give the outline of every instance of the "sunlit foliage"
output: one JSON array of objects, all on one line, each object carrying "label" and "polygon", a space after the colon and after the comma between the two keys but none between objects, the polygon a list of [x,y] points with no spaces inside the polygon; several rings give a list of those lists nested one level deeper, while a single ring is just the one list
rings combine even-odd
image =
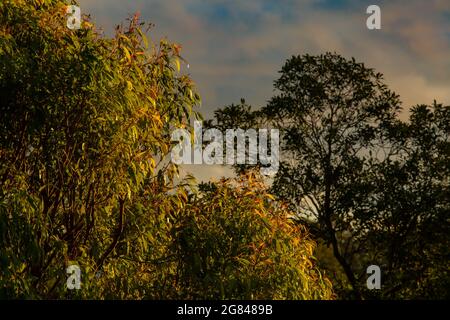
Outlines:
[{"label": "sunlit foliage", "polygon": [[[180,55],[180,46],[164,40],[156,42],[146,37],[148,29],[135,15],[123,26],[117,28],[113,38],[103,37],[85,15],[80,30],[66,28],[66,9],[63,1],[51,0],[31,1],[1,1],[0,6],[0,185],[0,298],[70,299],[75,298],[123,299],[204,298],[332,298],[331,285],[316,268],[312,254],[314,244],[303,229],[290,223],[282,206],[276,203],[251,180],[243,180],[233,186],[221,182],[210,190],[197,193],[188,179],[178,179],[178,168],[166,159],[171,149],[170,133],[174,128],[190,126],[191,120],[200,117],[194,110],[200,101],[190,77],[182,72],[183,60]],[[66,286],[66,267],[72,263],[81,267],[81,290],[68,290]]]}]

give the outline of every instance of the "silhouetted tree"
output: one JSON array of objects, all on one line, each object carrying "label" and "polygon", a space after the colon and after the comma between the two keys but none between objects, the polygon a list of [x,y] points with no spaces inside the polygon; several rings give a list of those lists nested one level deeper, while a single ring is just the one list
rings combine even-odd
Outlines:
[{"label": "silhouetted tree", "polygon": [[[343,283],[341,294],[348,298],[373,297],[395,298],[401,285],[402,297],[434,296],[424,291],[430,290],[433,283],[447,271],[448,251],[443,238],[448,225],[448,108],[436,104],[432,108],[424,106],[413,108],[410,124],[402,122],[397,117],[401,109],[398,96],[386,87],[381,74],[352,59],[348,60],[336,54],[327,53],[319,56],[294,56],[285,63],[275,84],[276,94],[263,109],[254,111],[242,100],[240,105],[232,105],[216,111],[214,125],[223,129],[229,127],[273,126],[282,129],[281,159],[282,163],[272,185],[272,192],[288,203],[299,219],[308,223],[312,232],[328,246],[344,272],[353,290],[347,294]],[[379,264],[385,273],[382,291],[374,293],[366,290],[366,268],[372,264]],[[423,255],[423,247],[434,259],[432,263]],[[422,282],[420,293],[412,283]],[[430,262],[433,276],[428,278]],[[427,276],[428,285],[423,280]]]}]

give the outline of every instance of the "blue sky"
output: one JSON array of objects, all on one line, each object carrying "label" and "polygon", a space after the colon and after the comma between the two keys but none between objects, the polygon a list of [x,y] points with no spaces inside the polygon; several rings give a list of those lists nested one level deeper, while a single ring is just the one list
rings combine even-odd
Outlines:
[{"label": "blue sky", "polygon": [[[399,94],[406,110],[412,105],[420,103],[432,103],[434,99],[450,105],[450,0],[392,0],[388,1],[344,0],[208,0],[78,0],[82,12],[91,14],[94,21],[110,35],[115,25],[139,10],[143,19],[157,25],[150,35],[155,40],[164,37],[183,46],[182,56],[189,61],[190,68],[184,70],[190,73],[203,100],[202,113],[207,117],[211,116],[214,110],[227,104],[239,102],[241,97],[254,106],[262,106],[273,94],[273,82],[286,59],[295,54],[317,54],[329,51],[337,52],[348,58],[353,57],[385,75],[386,84]],[[367,30],[366,25],[366,7],[375,3],[381,7],[382,30]]]}]

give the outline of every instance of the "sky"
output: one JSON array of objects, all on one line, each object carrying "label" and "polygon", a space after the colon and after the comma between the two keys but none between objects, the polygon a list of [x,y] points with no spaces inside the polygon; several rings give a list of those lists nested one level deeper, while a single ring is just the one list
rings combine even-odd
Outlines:
[{"label": "sky", "polygon": [[[115,26],[137,11],[142,19],[156,25],[149,35],[156,41],[162,37],[183,45],[182,55],[190,64],[183,66],[185,72],[190,74],[202,98],[201,113],[207,118],[212,117],[214,110],[232,103],[238,103],[242,97],[254,107],[261,107],[274,95],[273,83],[285,61],[293,55],[310,54],[320,54],[329,51],[338,53],[348,58],[352,57],[384,75],[386,84],[399,95],[403,104],[405,119],[409,107],[418,104],[430,104],[435,100],[450,105],[450,0],[393,0],[387,1],[343,0],[128,0],[78,0],[82,13],[89,13],[98,26],[110,36]],[[366,26],[367,6],[377,4],[381,9],[381,30],[369,30]],[[193,166],[192,172],[200,178],[207,179],[229,173],[226,168],[218,167],[207,169]]]}]

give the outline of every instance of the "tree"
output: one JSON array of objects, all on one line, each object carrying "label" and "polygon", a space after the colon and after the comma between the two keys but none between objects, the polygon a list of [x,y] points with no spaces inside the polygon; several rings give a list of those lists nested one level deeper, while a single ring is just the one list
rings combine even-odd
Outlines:
[{"label": "tree", "polygon": [[449,137],[450,107],[435,102],[431,105],[418,105],[411,108],[409,123],[400,122],[393,129],[393,139],[403,146],[396,157],[380,165],[372,176],[375,187],[374,197],[377,201],[373,209],[378,218],[377,227],[373,225],[368,236],[370,243],[369,247],[378,255],[377,261],[382,269],[385,287],[380,296],[386,298],[420,298],[445,299],[449,297],[450,268],[448,262],[450,257],[449,242],[450,225],[448,220],[450,211],[450,142]]},{"label": "tree", "polygon": [[[33,298],[38,299],[69,298],[122,299],[214,298],[333,298],[331,284],[312,261],[313,242],[302,229],[285,219],[288,212],[267,193],[256,192],[253,180],[242,180],[239,188],[226,183],[218,183],[209,191],[197,193],[190,179],[177,179],[178,167],[166,159],[173,147],[169,136],[174,128],[189,127],[190,120],[200,117],[193,109],[199,102],[192,80],[180,71],[180,46],[163,40],[157,44],[148,42],[144,26],[136,15],[128,21],[128,27],[118,27],[113,39],[102,37],[85,17],[80,30],[71,30],[65,27],[65,4],[58,0],[6,1],[0,3],[0,184],[0,298]],[[81,290],[68,290],[66,268],[75,264],[81,269]]]},{"label": "tree", "polygon": [[[373,217],[363,216],[359,217],[351,216],[354,212],[367,205],[365,172],[382,159],[376,159],[370,156],[384,147],[385,129],[390,127],[400,109],[398,97],[383,84],[382,75],[354,60],[348,60],[336,54],[327,53],[319,56],[295,56],[288,60],[281,70],[281,77],[274,83],[278,93],[269,101],[268,105],[257,111],[252,116],[249,110],[239,110],[246,117],[239,122],[245,123],[247,119],[256,119],[254,123],[273,126],[282,129],[282,163],[273,183],[272,190],[277,196],[290,203],[290,208],[296,212],[301,219],[308,222],[318,238],[331,246],[335,257],[344,270],[356,296],[360,296],[360,280],[352,267],[352,262],[355,252],[362,249],[346,245],[344,234],[351,233],[353,239],[360,237],[364,234],[364,224]],[[221,126],[226,119],[231,118],[229,110],[222,110],[215,114]],[[390,151],[384,158],[392,156]]]},{"label": "tree", "polygon": [[[281,70],[281,76],[275,83],[277,93],[263,109],[253,111],[243,100],[240,105],[231,105],[215,112],[216,123],[209,124],[223,129],[230,127],[274,126],[282,129],[283,139],[281,154],[283,162],[270,190],[281,200],[288,202],[300,221],[306,222],[319,245],[316,254],[321,265],[332,271],[335,291],[341,298],[448,298],[449,269],[448,264],[449,162],[449,108],[436,103],[431,106],[420,105],[412,108],[409,122],[400,121],[397,116],[400,109],[398,97],[382,83],[382,75],[353,60],[347,60],[336,54],[327,53],[319,56],[299,56],[290,58]],[[367,267],[373,264],[380,266],[382,273],[382,290],[366,290]]]},{"label": "tree", "polygon": [[275,201],[272,195],[268,193],[264,184],[251,173],[236,180],[224,180],[220,182],[201,185],[201,192],[193,197],[180,216],[180,222],[176,229],[175,246],[179,268],[180,298],[215,299],[330,299],[334,296],[329,281],[318,268],[312,255],[315,244],[310,238],[305,228],[289,220],[290,213],[284,205]]},{"label": "tree", "polygon": [[[190,77],[179,72],[179,46],[163,40],[158,44],[149,43],[137,15],[130,19],[127,27],[118,27],[114,39],[102,38],[85,18],[79,31],[66,28],[65,5],[63,1],[47,0],[43,1],[3,1],[0,5],[0,93],[1,97],[0,158],[0,238],[2,243],[0,253],[0,295],[4,297],[58,297],[73,295],[65,289],[65,267],[72,262],[80,265],[90,278],[106,269],[113,273],[122,272],[123,279],[132,282],[139,267],[121,259],[124,251],[129,257],[139,250],[143,254],[148,252],[148,237],[156,232],[154,223],[162,217],[146,219],[149,212],[140,210],[139,198],[151,202],[155,211],[177,207],[175,199],[164,194],[174,187],[173,178],[177,173],[176,166],[162,162],[171,149],[170,132],[172,127],[186,126],[195,114],[192,110],[199,100]],[[88,295],[88,288],[82,293]]]}]

